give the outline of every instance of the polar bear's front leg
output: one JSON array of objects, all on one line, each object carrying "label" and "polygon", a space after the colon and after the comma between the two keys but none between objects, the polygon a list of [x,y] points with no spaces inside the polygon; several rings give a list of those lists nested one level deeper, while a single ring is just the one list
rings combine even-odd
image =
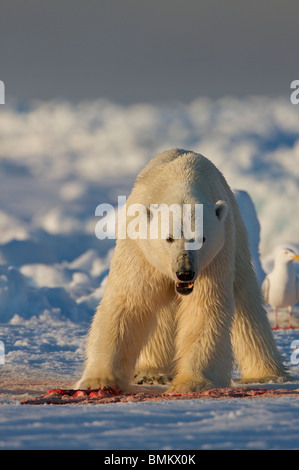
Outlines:
[{"label": "polar bear's front leg", "polygon": [[81,378],[75,387],[78,389],[95,389],[103,387],[117,387],[123,390],[127,390],[129,382],[133,375],[137,358],[151,328],[151,323],[155,320],[152,314],[143,307],[143,310],[128,306],[121,302],[121,297],[117,302],[114,295],[113,302],[109,301],[109,295],[104,297],[96,313],[88,336],[86,352],[87,358],[83,374]]},{"label": "polar bear's front leg", "polygon": [[157,312],[168,301],[172,293],[169,281],[160,273],[151,266],[139,251],[134,239],[118,240],[110,266],[110,270],[103,298],[94,317],[87,341],[86,353],[87,357],[83,374],[75,388],[92,389],[107,386],[116,386],[122,390],[127,389],[129,382],[133,379],[136,363],[141,350],[156,326]]},{"label": "polar bear's front leg", "polygon": [[198,310],[194,309],[195,303],[188,305],[191,300],[189,297],[182,304],[178,314],[178,323],[177,350],[176,375],[171,386],[169,391],[181,393],[196,392],[207,389],[231,386],[231,380],[233,364],[233,356],[230,335],[230,326],[232,322],[233,314],[233,299],[224,299],[217,308],[217,302],[211,303],[207,302],[203,303],[199,302]]}]

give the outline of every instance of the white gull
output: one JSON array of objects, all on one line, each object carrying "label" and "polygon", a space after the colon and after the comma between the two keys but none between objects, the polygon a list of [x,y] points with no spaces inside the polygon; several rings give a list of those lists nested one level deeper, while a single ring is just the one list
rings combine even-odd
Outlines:
[{"label": "white gull", "polygon": [[292,308],[299,300],[299,279],[296,275],[294,263],[294,260],[299,260],[299,255],[295,254],[293,250],[289,249],[280,249],[275,256],[274,268],[266,277],[262,284],[262,291],[266,302],[274,309],[275,319],[275,324],[273,329],[280,329],[277,320],[277,309],[284,308],[288,308],[289,316],[289,323],[288,328],[292,328]]}]

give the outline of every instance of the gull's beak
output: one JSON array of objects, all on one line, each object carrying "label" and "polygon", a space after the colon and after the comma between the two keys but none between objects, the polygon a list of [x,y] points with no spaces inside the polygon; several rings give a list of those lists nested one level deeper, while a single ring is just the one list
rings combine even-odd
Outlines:
[{"label": "gull's beak", "polygon": [[294,255],[292,259],[297,260],[299,260],[299,255]]}]

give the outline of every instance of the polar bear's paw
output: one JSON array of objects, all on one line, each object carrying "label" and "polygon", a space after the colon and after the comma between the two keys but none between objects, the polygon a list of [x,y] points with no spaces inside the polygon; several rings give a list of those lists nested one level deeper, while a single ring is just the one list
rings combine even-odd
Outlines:
[{"label": "polar bear's paw", "polygon": [[75,385],[75,387],[73,388],[80,390],[92,390],[100,388],[106,385],[98,378],[87,377],[89,378],[79,380]]},{"label": "polar bear's paw", "polygon": [[80,390],[96,390],[100,388],[117,388],[123,391],[127,388],[125,383],[121,380],[115,378],[111,378],[105,377],[107,378],[95,377],[87,377],[85,378],[83,377],[76,383],[74,388]]},{"label": "polar bear's paw", "polygon": [[157,385],[166,385],[170,384],[172,380],[172,376],[171,375],[163,374],[152,374],[154,375],[148,374],[139,373],[134,376],[134,383],[137,384],[141,384],[146,385],[144,384]]},{"label": "polar bear's paw", "polygon": [[211,384],[211,383],[205,380],[198,381],[192,380],[190,381],[186,381],[182,382],[174,381],[172,385],[167,391],[167,392],[172,393],[188,393],[201,392],[201,391],[210,389],[215,387]]},{"label": "polar bear's paw", "polygon": [[235,381],[238,384],[244,384],[273,383],[282,383],[286,381],[290,380],[290,376],[286,375],[278,376],[272,376],[268,375],[270,376],[256,377],[242,377],[242,378]]}]

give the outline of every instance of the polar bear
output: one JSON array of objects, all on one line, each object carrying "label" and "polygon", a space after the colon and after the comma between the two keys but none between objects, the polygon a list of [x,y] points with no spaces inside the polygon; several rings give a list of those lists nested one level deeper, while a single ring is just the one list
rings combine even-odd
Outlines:
[{"label": "polar bear", "polygon": [[[175,239],[171,234],[166,238],[118,238],[116,245],[104,294],[93,320],[88,337],[86,350],[87,356],[83,375],[75,387],[81,389],[94,389],[105,386],[116,386],[122,390],[127,390],[136,370],[145,374],[173,374],[173,379],[169,390],[175,392],[191,392],[205,389],[231,386],[233,368],[236,361],[241,372],[241,382],[282,381],[288,374],[275,344],[263,304],[258,282],[252,265],[245,227],[234,196],[223,176],[213,163],[200,154],[180,149],[175,149],[158,154],[139,174],[127,203],[127,207],[133,204],[142,204],[148,207],[161,204],[203,204],[203,230],[201,247],[197,249],[185,249],[190,246],[184,236]],[[133,219],[128,216],[127,225]],[[149,221],[152,214],[147,210]]]}]

